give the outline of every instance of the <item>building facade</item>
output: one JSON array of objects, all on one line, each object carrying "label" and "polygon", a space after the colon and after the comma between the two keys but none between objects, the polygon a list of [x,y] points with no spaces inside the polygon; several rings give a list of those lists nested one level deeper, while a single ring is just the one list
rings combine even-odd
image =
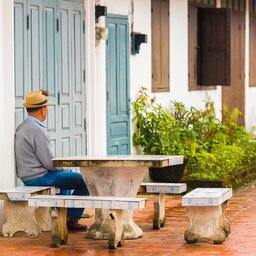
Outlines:
[{"label": "building facade", "polygon": [[[20,184],[15,175],[14,140],[15,127],[27,116],[21,105],[27,92],[32,90],[45,89],[50,90],[50,97],[54,104],[49,110],[49,116],[47,124],[56,156],[85,154],[92,155],[117,154],[131,154],[136,153],[131,140],[133,131],[131,102],[135,100],[140,86],[146,87],[159,102],[168,107],[171,100],[183,102],[188,106],[203,107],[206,101],[213,101],[217,112],[220,117],[223,102],[231,108],[238,107],[243,113],[241,121],[248,129],[255,125],[256,119],[256,65],[255,58],[256,50],[255,1],[249,0],[240,1],[218,0],[94,0],[9,0],[0,2],[0,145],[0,188],[2,189]],[[95,16],[95,5],[105,6],[107,10],[106,16]],[[0,201],[0,228],[4,220],[3,205]],[[222,12],[215,13],[218,8],[225,8]],[[211,8],[210,13],[205,13],[207,8]],[[205,20],[209,16],[214,22]],[[225,21],[225,30],[221,30]]]}]

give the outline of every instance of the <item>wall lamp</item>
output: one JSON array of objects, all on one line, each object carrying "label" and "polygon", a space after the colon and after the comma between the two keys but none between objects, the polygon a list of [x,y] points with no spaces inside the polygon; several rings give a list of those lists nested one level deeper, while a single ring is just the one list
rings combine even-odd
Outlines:
[{"label": "wall lamp", "polygon": [[106,6],[96,5],[95,8],[95,17],[97,22],[99,18],[99,17],[103,16],[107,16],[107,8]]},{"label": "wall lamp", "polygon": [[132,32],[131,35],[132,50],[132,54],[138,54],[140,50],[140,47],[141,43],[147,43],[147,34],[143,34],[135,32]]}]

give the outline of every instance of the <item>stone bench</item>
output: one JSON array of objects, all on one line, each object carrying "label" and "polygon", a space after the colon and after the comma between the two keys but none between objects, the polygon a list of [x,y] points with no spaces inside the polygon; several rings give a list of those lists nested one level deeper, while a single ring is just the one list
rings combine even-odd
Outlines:
[{"label": "stone bench", "polygon": [[4,208],[6,215],[7,219],[2,228],[2,232],[3,236],[8,237],[12,237],[17,232],[21,231],[26,233],[30,237],[38,237],[41,231],[51,231],[52,227],[51,225],[50,210],[49,208],[41,208],[37,209],[34,207],[29,207],[27,202],[29,197],[40,194],[55,194],[59,192],[58,188],[53,187],[21,186],[10,188],[0,191],[0,200],[4,200]]},{"label": "stone bench", "polygon": [[160,229],[160,227],[164,227],[165,225],[166,220],[165,215],[165,194],[180,194],[186,191],[187,185],[186,187],[186,183],[164,183],[144,182],[141,184],[141,188],[145,190],[143,192],[149,193],[153,193],[154,195],[153,201],[154,203],[154,210],[153,225],[153,229]]},{"label": "stone bench", "polygon": [[224,212],[227,205],[228,199],[232,197],[232,189],[228,188],[197,188],[182,197],[182,206],[185,206],[187,210],[187,214],[190,220],[190,225],[189,229],[185,233],[184,238],[188,243],[205,242],[212,242],[218,244],[224,242],[226,238],[230,233],[230,225],[224,216]]},{"label": "stone bench", "polygon": [[52,229],[51,244],[49,245],[53,248],[57,248],[61,245],[67,244],[68,236],[68,232],[66,224],[66,212],[68,207],[77,208],[87,208],[110,209],[110,216],[111,220],[108,245],[110,249],[115,249],[124,245],[124,241],[123,224],[123,220],[124,210],[137,210],[141,209],[145,207],[145,198],[111,197],[89,196],[73,196],[51,195],[50,196],[44,195],[39,195],[28,198],[28,205],[35,207],[51,207]]}]

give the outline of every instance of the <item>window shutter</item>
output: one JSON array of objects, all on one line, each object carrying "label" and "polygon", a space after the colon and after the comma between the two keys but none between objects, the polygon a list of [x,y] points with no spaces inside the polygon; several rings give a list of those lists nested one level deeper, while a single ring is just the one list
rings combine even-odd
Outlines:
[{"label": "window shutter", "polygon": [[250,61],[249,65],[249,82],[250,86],[256,86],[256,16],[255,14],[251,14],[250,17],[250,52],[249,57]]},{"label": "window shutter", "polygon": [[200,8],[198,10],[198,32],[199,37],[198,39],[199,45],[198,72],[198,85],[230,85],[230,72],[231,64],[230,57],[231,43],[230,36],[231,38],[230,19],[230,10],[226,9]]},{"label": "window shutter", "polygon": [[189,37],[188,44],[188,51],[189,65],[188,69],[189,75],[188,73],[189,86],[197,86],[197,63],[198,47],[198,42],[197,33],[198,35],[197,28],[197,8],[193,6],[189,5],[188,8],[188,39]]},{"label": "window shutter", "polygon": [[154,92],[169,91],[169,0],[151,0],[152,14],[152,89]]}]

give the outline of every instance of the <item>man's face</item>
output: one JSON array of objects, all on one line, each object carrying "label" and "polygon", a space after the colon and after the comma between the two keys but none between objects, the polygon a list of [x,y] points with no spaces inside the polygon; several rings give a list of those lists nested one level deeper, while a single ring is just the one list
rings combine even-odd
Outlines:
[{"label": "man's face", "polygon": [[41,114],[44,122],[46,120],[48,112],[48,106],[45,106],[41,108]]}]

